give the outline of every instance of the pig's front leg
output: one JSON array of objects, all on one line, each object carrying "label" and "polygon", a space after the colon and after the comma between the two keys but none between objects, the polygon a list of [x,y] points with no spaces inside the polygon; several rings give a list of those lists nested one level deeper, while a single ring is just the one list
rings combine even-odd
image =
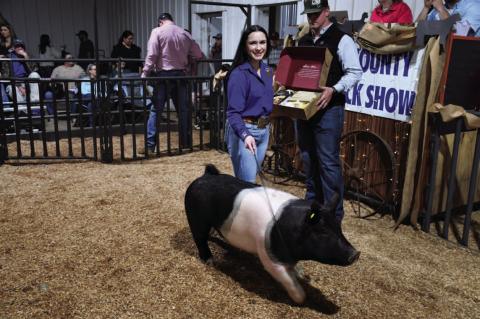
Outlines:
[{"label": "pig's front leg", "polygon": [[281,283],[286,290],[293,301],[299,304],[303,303],[305,299],[305,293],[302,287],[299,283],[296,277],[296,271],[290,266],[288,267],[278,263],[273,262],[264,249],[261,249],[258,253],[260,261],[261,261],[264,267],[277,281]]}]

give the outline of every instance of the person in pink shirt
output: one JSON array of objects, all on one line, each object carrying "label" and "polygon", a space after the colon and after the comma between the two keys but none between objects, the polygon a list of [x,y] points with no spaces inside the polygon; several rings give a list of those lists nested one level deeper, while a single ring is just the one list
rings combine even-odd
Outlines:
[{"label": "person in pink shirt", "polygon": [[[190,34],[182,28],[174,24],[172,16],[168,13],[162,13],[159,18],[159,26],[152,30],[147,46],[147,52],[143,69],[142,77],[161,77],[186,76],[186,71],[189,67],[190,59],[201,59],[203,55],[198,45],[196,45]],[[168,88],[171,89],[167,92],[167,82],[162,80],[155,80],[154,91],[153,104],[150,111],[147,126],[147,149],[144,154],[152,153],[155,151],[158,122],[157,118],[160,119],[166,100],[171,97],[176,108],[179,121],[179,147],[184,148],[191,146],[191,122],[188,116],[187,102],[188,94],[186,81],[168,81]]]},{"label": "person in pink shirt", "polygon": [[378,0],[379,4],[372,12],[369,22],[386,23],[413,24],[413,16],[411,10],[408,5],[401,0]]}]

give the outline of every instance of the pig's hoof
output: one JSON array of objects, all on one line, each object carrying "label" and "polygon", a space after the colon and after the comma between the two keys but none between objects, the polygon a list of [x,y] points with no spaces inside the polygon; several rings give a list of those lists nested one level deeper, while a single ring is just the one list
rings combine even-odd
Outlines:
[{"label": "pig's hoof", "polygon": [[306,299],[306,295],[304,291],[302,290],[300,290],[294,293],[290,294],[290,296],[295,303],[299,305],[300,305],[304,304]]},{"label": "pig's hoof", "polygon": [[214,265],[214,263],[213,258],[208,258],[204,263],[208,266],[209,266],[213,267]]},{"label": "pig's hoof", "polygon": [[305,273],[304,268],[299,265],[296,265],[294,268],[296,276],[298,279],[306,283],[310,283],[311,279],[310,276],[309,276]]}]

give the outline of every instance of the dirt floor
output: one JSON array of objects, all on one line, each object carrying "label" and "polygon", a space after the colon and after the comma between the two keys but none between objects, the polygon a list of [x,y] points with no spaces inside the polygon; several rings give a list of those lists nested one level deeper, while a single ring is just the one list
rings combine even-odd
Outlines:
[{"label": "dirt floor", "polygon": [[[198,258],[185,217],[183,199],[187,185],[203,172],[205,163],[213,163],[224,172],[232,172],[228,155],[214,151],[205,151],[175,156],[116,164],[105,164],[91,161],[72,163],[33,164],[18,166],[7,164],[0,168],[0,318],[325,318],[480,318],[480,254],[406,226],[393,231],[390,216],[368,220],[356,218],[348,201],[343,226],[346,236],[361,253],[360,260],[352,266],[344,268],[307,261],[300,263],[311,280],[306,286],[308,298],[304,306],[294,305],[277,282],[264,270],[256,257],[237,251],[227,251],[216,244],[211,244],[216,262],[214,267],[202,264]],[[304,190],[300,184],[292,183],[288,186],[276,186],[302,197]]]}]

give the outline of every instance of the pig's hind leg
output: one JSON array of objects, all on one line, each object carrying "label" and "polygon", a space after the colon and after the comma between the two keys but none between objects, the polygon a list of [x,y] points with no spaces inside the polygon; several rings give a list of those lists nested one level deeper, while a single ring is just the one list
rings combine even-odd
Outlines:
[{"label": "pig's hind leg", "polygon": [[201,214],[196,214],[191,210],[187,209],[187,218],[193,238],[199,252],[199,256],[203,262],[207,263],[211,263],[212,254],[209,248],[208,243],[208,239],[212,228],[209,222],[201,217]]}]

